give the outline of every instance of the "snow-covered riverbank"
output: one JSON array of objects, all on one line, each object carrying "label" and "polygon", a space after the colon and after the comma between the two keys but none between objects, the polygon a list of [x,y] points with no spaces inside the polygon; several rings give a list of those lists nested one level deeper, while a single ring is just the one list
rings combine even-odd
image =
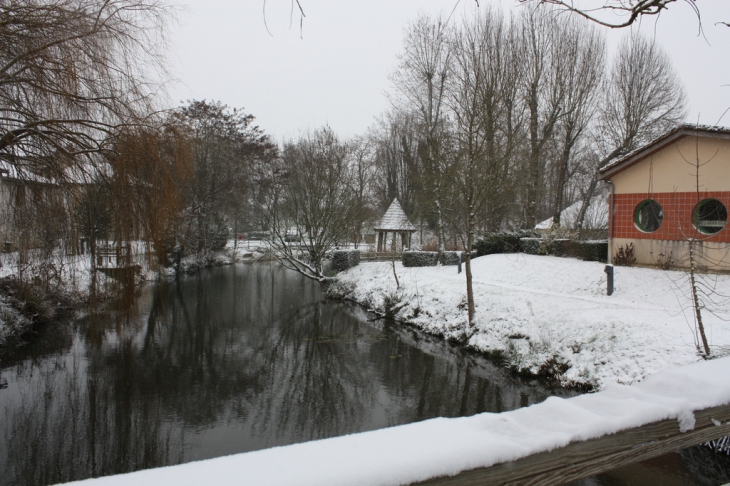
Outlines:
[{"label": "snow-covered riverbank", "polygon": [[[664,369],[680,366],[701,360],[695,346],[694,322],[689,297],[686,275],[682,272],[642,268],[615,267],[615,294],[606,297],[606,277],[603,264],[566,258],[517,254],[498,254],[474,259],[473,264],[476,311],[474,327],[470,330],[467,324],[465,278],[454,266],[407,268],[395,263],[400,288],[396,284],[391,263],[364,263],[339,275],[337,282],[330,287],[331,294],[353,300],[378,313],[392,313],[396,319],[416,326],[430,333],[465,342],[472,348],[503,358],[508,366],[527,375],[555,374],[564,385],[588,385],[601,388],[610,383],[633,383]],[[703,317],[714,354],[730,354],[730,321],[730,307],[716,308],[719,317],[705,311]],[[730,275],[708,276],[719,295],[730,296]]]},{"label": "snow-covered riverbank", "polygon": [[[40,255],[29,252],[24,263],[19,264],[19,252],[0,253],[0,347],[17,340],[36,327],[39,302],[45,308],[46,320],[53,321],[60,310],[67,311],[70,304],[78,306],[89,298],[92,271],[90,255],[68,255],[59,250],[45,260]],[[207,267],[227,265],[239,262],[253,262],[269,258],[264,244],[259,240],[238,242],[230,240],[224,249],[201,256],[197,255],[185,256],[178,267],[157,268],[149,254],[149,247],[142,241],[132,242],[132,262],[139,267],[138,283],[165,278],[173,278],[178,273],[193,273]],[[1,284],[4,278],[16,278],[21,267],[24,273],[23,280],[27,289],[38,287],[38,291],[30,292],[37,302],[27,303],[28,295],[17,295],[16,290],[6,288]],[[99,271],[96,276],[97,280],[97,299],[102,300],[113,297],[119,288],[118,282]],[[109,266],[116,265],[112,261]],[[58,301],[63,299],[63,305]]]}]

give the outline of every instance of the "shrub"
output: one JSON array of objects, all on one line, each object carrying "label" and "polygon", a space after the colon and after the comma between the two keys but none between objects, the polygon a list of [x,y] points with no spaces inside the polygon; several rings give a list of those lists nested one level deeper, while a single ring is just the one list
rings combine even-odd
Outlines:
[{"label": "shrub", "polygon": [[590,240],[584,241],[570,241],[566,242],[564,250],[566,255],[588,261],[606,262],[608,259],[608,240]]},{"label": "shrub", "polygon": [[[451,251],[447,251],[443,253],[442,265],[458,265],[460,259],[460,255],[464,252]],[[461,256],[461,261],[463,261],[465,257]]]},{"label": "shrub", "polygon": [[529,237],[527,238],[519,238],[519,245],[520,251],[527,254],[537,255],[541,254],[540,253],[542,238]]},{"label": "shrub", "polygon": [[482,256],[491,254],[520,252],[520,238],[534,237],[536,233],[529,231],[520,231],[518,232],[509,232],[489,233],[476,240],[474,244],[474,250],[476,250],[477,256]]},{"label": "shrub", "polygon": [[[436,266],[438,263],[438,251],[406,251],[401,255],[401,260],[404,267],[413,267]],[[451,251],[445,251],[443,254],[442,265],[458,265],[460,257],[462,262],[464,261],[463,252]]]},{"label": "shrub", "polygon": [[337,272],[343,271],[358,265],[360,262],[360,250],[354,249],[352,250],[337,250],[332,252],[332,269]]},{"label": "shrub", "polygon": [[436,266],[438,262],[438,252],[434,251],[408,251],[402,253],[401,259],[404,267],[413,267]]},{"label": "shrub", "polygon": [[524,253],[538,255],[552,255],[562,257],[571,257],[583,260],[605,262],[608,258],[608,244],[607,240],[599,240],[579,241],[564,239],[556,239],[548,240],[541,238],[520,238],[520,250]]},{"label": "shrub", "polygon": [[623,246],[620,246],[619,250],[612,260],[612,263],[617,266],[630,266],[634,264],[636,260],[634,253],[633,243],[629,243],[625,250]]},{"label": "shrub", "polygon": [[669,254],[663,253],[665,252],[659,253],[658,257],[655,263],[657,268],[664,270],[667,270],[673,266],[675,262],[673,258],[673,254],[670,250]]}]

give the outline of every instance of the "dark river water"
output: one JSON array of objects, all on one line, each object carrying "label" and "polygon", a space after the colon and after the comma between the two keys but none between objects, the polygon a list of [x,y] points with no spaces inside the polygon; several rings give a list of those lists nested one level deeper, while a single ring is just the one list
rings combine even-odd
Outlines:
[{"label": "dark river water", "polygon": [[[392,426],[440,416],[452,417],[485,412],[501,412],[540,402],[552,394],[569,395],[569,391],[548,390],[536,382],[522,381],[478,356],[411,329],[375,319],[355,306],[324,299],[319,285],[276,265],[235,265],[204,271],[198,275],[146,286],[131,308],[95,312],[70,324],[44,329],[32,345],[0,354],[0,485],[42,485],[145,469]],[[689,469],[707,458],[699,449],[700,458],[685,459],[678,454],[651,464],[644,464],[580,483],[603,485],[651,484],[640,479],[669,467],[668,479],[654,484],[722,484],[704,481]],[[712,467],[726,468],[711,457]]]}]

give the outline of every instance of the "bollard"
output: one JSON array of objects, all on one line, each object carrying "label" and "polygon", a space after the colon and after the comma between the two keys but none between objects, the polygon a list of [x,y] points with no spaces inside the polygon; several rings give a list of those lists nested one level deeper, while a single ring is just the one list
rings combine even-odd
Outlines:
[{"label": "bollard", "polygon": [[607,295],[610,296],[613,294],[614,288],[614,268],[612,264],[607,264],[604,269],[604,271],[607,275]]},{"label": "bollard", "polygon": [[459,275],[462,271],[462,264],[461,253],[458,253],[457,251],[458,261],[458,273]]}]

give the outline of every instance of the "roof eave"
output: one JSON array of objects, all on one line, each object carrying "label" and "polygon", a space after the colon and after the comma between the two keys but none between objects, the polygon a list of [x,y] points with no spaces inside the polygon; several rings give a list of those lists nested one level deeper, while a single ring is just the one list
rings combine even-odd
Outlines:
[{"label": "roof eave", "polygon": [[681,139],[688,136],[702,136],[708,138],[717,138],[730,140],[730,130],[722,130],[690,127],[682,125],[660,137],[642,148],[629,154],[623,158],[602,168],[598,171],[600,175],[599,180],[609,180],[617,174]]}]

